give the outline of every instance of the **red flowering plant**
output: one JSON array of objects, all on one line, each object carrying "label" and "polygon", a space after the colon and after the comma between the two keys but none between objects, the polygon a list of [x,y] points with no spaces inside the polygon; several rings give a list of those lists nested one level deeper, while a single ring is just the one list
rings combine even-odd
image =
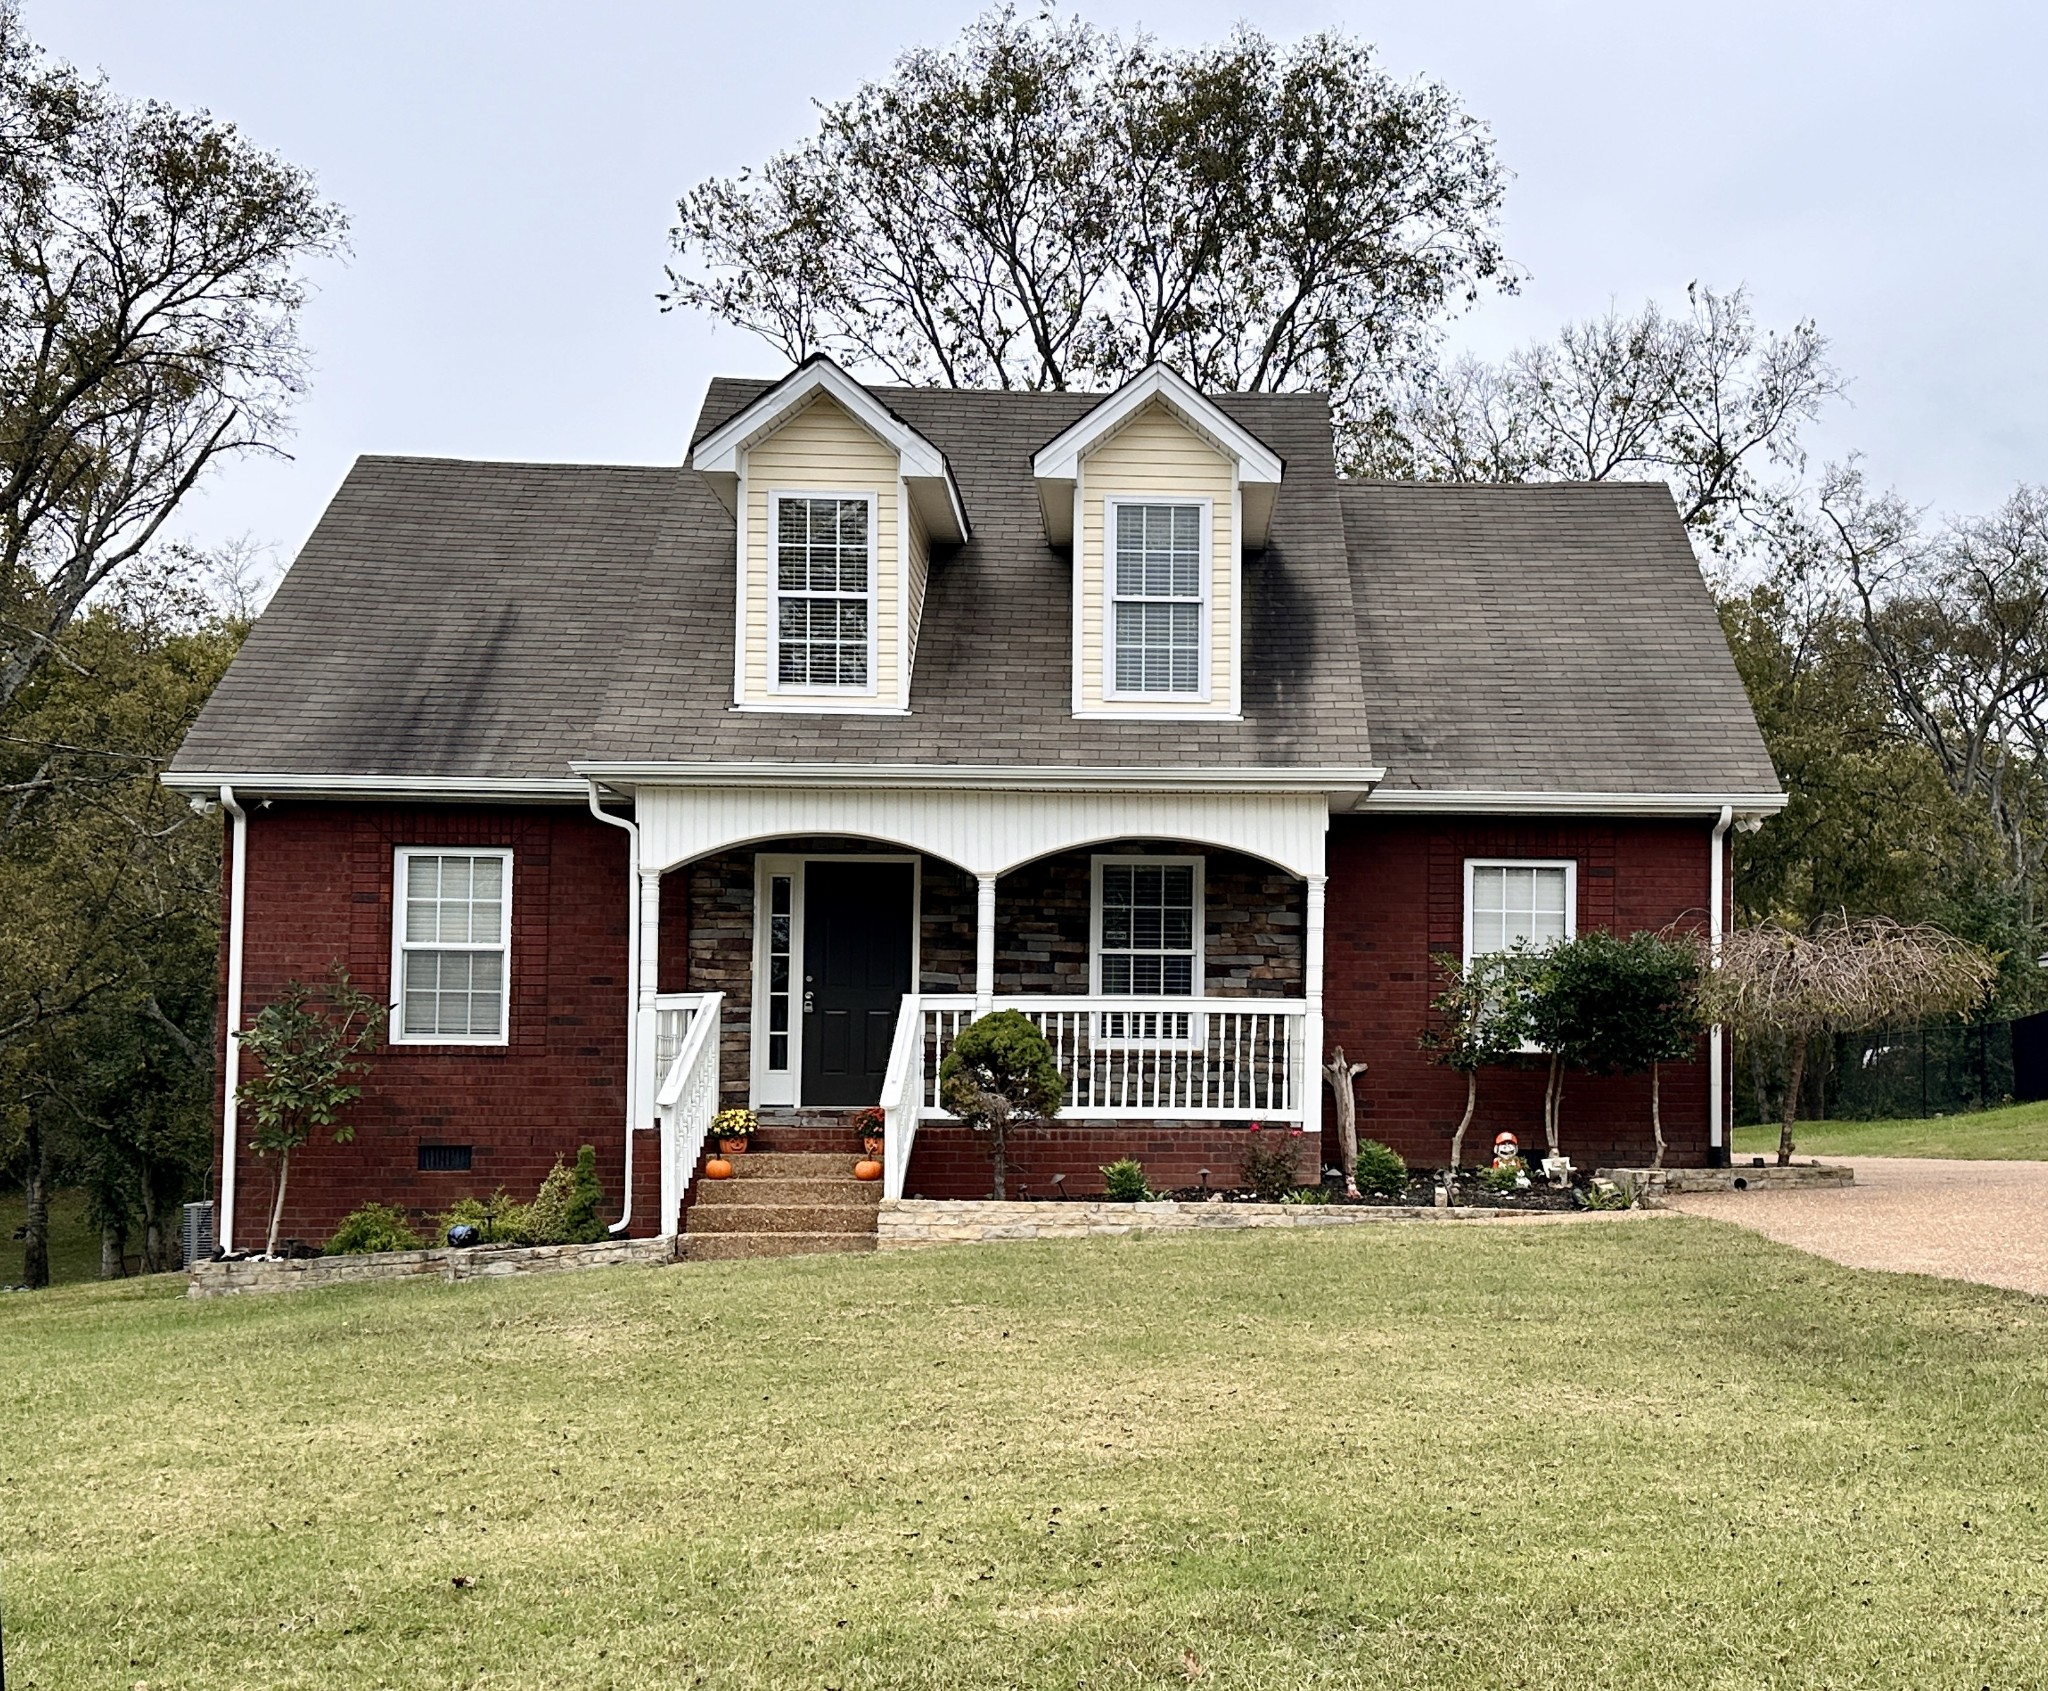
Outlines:
[{"label": "red flowering plant", "polygon": [[853,1119],[854,1133],[864,1149],[871,1148],[869,1141],[881,1141],[885,1135],[886,1118],[883,1110],[875,1106],[869,1106],[859,1111]]},{"label": "red flowering plant", "polygon": [[1255,1121],[1249,1124],[1240,1169],[1241,1180],[1262,1202],[1277,1203],[1294,1191],[1298,1183],[1296,1165],[1297,1149],[1292,1140],[1293,1136],[1266,1132],[1262,1123]]}]

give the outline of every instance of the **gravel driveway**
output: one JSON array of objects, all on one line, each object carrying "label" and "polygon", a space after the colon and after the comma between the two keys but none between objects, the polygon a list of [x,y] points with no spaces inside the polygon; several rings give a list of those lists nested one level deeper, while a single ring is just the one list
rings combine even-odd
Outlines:
[{"label": "gravel driveway", "polygon": [[1855,1171],[1855,1184],[1849,1188],[1687,1194],[1670,1199],[1671,1209],[1751,1227],[1770,1238],[1851,1266],[1956,1278],[2048,1296],[2048,1162],[1994,1161],[1857,1157],[1826,1160],[1845,1162]]}]

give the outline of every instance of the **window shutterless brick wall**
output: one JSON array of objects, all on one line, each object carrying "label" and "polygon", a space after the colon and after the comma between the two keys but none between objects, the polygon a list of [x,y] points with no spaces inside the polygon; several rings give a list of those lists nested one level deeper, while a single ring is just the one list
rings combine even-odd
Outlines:
[{"label": "window shutterless brick wall", "polygon": [[[348,1118],[357,1131],[351,1144],[317,1139],[294,1155],[281,1236],[321,1242],[349,1210],[372,1198],[430,1215],[462,1195],[504,1189],[529,1199],[558,1156],[572,1161],[580,1144],[594,1145],[611,1215],[622,1202],[626,990],[626,837],[571,807],[322,805],[281,801],[250,812],[244,1015],[250,1018],[291,977],[317,984],[339,960],[360,988],[389,1002],[394,850],[398,846],[507,847],[514,851],[509,1044],[503,1047],[379,1044]],[[272,1190],[271,1167],[246,1151],[246,1134],[238,1172],[237,1246],[260,1245]],[[470,1172],[427,1172],[417,1167],[420,1142],[473,1145]],[[651,1223],[654,1197],[653,1137],[642,1136],[635,1216]]]},{"label": "window shutterless brick wall", "polygon": [[[1708,922],[1711,823],[1706,821],[1566,820],[1507,818],[1333,817],[1329,842],[1326,947],[1326,1041],[1371,1066],[1358,1080],[1359,1133],[1389,1144],[1415,1165],[1442,1167],[1465,1099],[1464,1077],[1431,1062],[1417,1042],[1437,987],[1431,953],[1462,951],[1463,865],[1468,857],[1572,858],[1577,861],[1578,930],[1657,931],[1676,921]],[[1648,1163],[1652,1148],[1649,1076],[1600,1078],[1566,1073],[1559,1148],[1579,1166]],[[1541,1146],[1546,1060],[1531,1056],[1481,1071],[1477,1115],[1466,1139],[1465,1161],[1485,1161],[1497,1131],[1514,1131],[1525,1148]],[[1669,1164],[1698,1167],[1708,1159],[1705,1039],[1695,1061],[1663,1066],[1662,1113]],[[1334,1159],[1336,1134],[1326,1107],[1326,1152]]]}]

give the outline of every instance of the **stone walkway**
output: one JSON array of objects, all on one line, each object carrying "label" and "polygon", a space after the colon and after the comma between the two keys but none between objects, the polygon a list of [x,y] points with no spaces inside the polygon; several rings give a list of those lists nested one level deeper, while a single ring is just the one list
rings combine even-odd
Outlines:
[{"label": "stone walkway", "polygon": [[1978,1161],[1908,1158],[1844,1158],[1856,1175],[1851,1188],[1689,1194],[1670,1199],[1672,1210],[1746,1225],[1773,1239],[1850,1266],[1959,1278],[2048,1297],[2048,1162]]}]

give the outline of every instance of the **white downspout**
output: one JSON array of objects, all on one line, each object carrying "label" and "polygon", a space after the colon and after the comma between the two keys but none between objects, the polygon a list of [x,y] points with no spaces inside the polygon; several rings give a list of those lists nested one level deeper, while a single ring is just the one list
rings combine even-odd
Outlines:
[{"label": "white downspout", "polygon": [[[1723,805],[1711,835],[1710,868],[1711,897],[1710,924],[1710,965],[1718,968],[1725,929],[1726,881],[1726,840],[1734,815],[1732,806]],[[1709,1031],[1710,1066],[1708,1092],[1710,1123],[1710,1148],[1717,1150],[1724,1147],[1725,1104],[1724,1093],[1724,1028],[1718,1021]]]},{"label": "white downspout", "polygon": [[632,1221],[634,1148],[640,1068],[638,996],[640,968],[640,836],[636,821],[607,814],[601,807],[597,781],[588,778],[588,807],[597,820],[623,829],[628,835],[628,879],[626,1085],[624,1152],[624,1200],[620,1220],[608,1229],[613,1234],[623,1234]]},{"label": "white downspout", "polygon": [[222,1158],[215,1246],[224,1252],[232,1249],[237,1187],[239,1039],[243,998],[243,963],[246,910],[246,876],[248,845],[248,816],[235,799],[232,786],[223,782],[219,789],[220,804],[232,820],[232,849],[225,1018]]}]

